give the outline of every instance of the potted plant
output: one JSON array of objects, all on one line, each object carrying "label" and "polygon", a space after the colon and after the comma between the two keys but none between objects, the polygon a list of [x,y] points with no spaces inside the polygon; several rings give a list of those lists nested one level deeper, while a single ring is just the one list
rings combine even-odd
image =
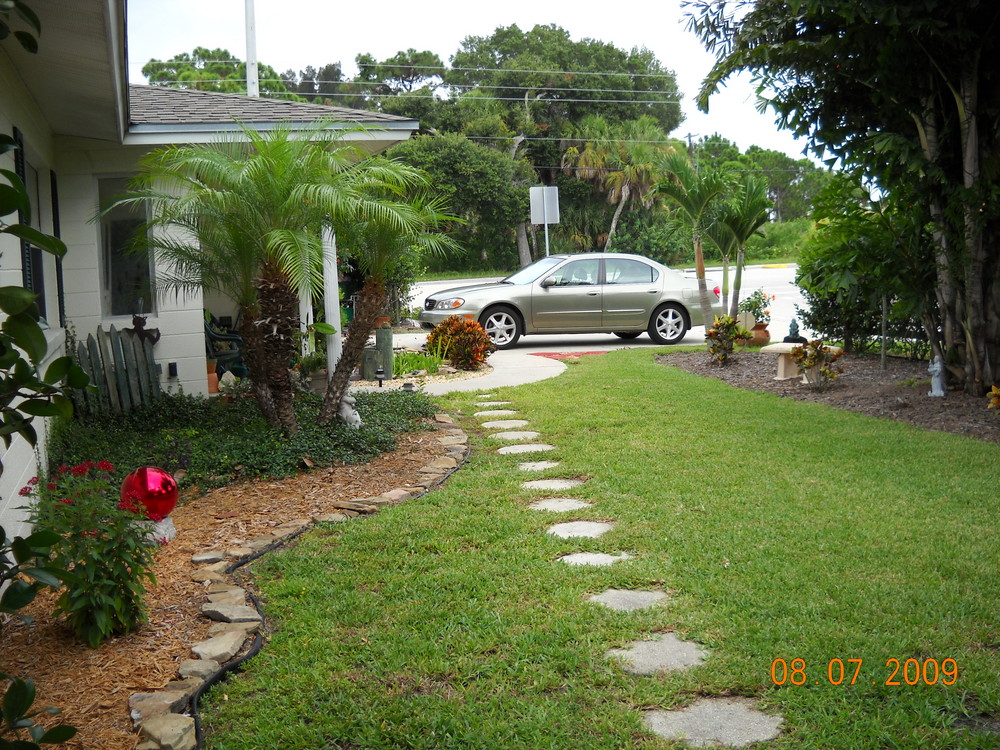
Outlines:
[{"label": "potted plant", "polygon": [[768,295],[761,287],[742,300],[738,307],[739,311],[751,314],[754,318],[754,323],[751,330],[753,336],[750,342],[751,345],[762,346],[770,342],[770,335],[767,327],[770,321],[770,305],[776,299],[776,295]]}]

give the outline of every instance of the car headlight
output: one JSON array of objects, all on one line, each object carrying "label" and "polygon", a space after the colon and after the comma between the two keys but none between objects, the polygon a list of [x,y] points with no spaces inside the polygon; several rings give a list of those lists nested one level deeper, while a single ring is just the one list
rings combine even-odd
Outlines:
[{"label": "car headlight", "polygon": [[464,304],[464,298],[448,298],[436,301],[434,308],[436,310],[446,310],[458,308]]}]

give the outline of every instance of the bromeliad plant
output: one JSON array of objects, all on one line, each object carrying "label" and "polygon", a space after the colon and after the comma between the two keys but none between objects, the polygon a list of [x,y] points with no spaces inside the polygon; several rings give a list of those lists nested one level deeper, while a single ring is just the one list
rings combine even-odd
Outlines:
[{"label": "bromeliad plant", "polygon": [[838,376],[844,372],[843,366],[832,366],[842,355],[842,351],[828,346],[821,340],[815,340],[792,349],[791,356],[807,382],[822,390],[830,386]]},{"label": "bromeliad plant", "polygon": [[991,390],[987,395],[989,402],[987,408],[997,409],[999,415],[1000,413],[1000,387],[993,385]]},{"label": "bromeliad plant", "polygon": [[710,358],[721,366],[725,366],[733,352],[735,343],[746,344],[752,339],[751,334],[732,317],[728,315],[715,316],[713,326],[706,331],[706,341]]},{"label": "bromeliad plant", "polygon": [[428,352],[436,353],[450,360],[456,368],[466,370],[478,370],[484,365],[487,357],[496,350],[496,346],[478,322],[456,315],[445,319],[428,334],[426,348]]},{"label": "bromeliad plant", "polygon": [[55,566],[69,571],[65,588],[59,598],[55,613],[64,615],[77,636],[94,649],[113,635],[128,633],[147,620],[142,598],[145,592],[144,583],[155,581],[150,569],[157,543],[150,538],[148,529],[138,522],[145,518],[133,504],[118,501],[117,483],[113,481],[114,466],[105,460],[97,463],[86,461],[73,467],[61,466],[47,483],[34,480],[21,490],[22,496],[34,498],[30,517],[36,528],[55,533],[58,539],[52,545],[52,561]]}]

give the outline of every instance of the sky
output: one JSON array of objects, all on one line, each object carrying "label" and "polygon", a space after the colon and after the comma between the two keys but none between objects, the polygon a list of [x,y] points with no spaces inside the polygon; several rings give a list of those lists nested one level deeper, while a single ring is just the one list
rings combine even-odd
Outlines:
[{"label": "sky", "polygon": [[[355,56],[367,52],[380,61],[410,47],[437,53],[446,64],[467,36],[490,36],[497,27],[516,24],[524,31],[538,24],[555,24],[567,30],[574,41],[589,37],[626,50],[641,46],[651,50],[665,67],[674,71],[683,97],[684,122],[670,135],[685,138],[690,134],[697,138],[719,133],[744,151],[752,144],[802,159],[805,143],[776,128],[773,114],[756,112],[754,88],[747,77],[736,78],[711,99],[709,114],[700,113],[692,102],[713,61],[693,33],[686,31],[682,0],[662,0],[650,3],[629,3],[626,12],[613,13],[614,4],[569,0],[505,0],[496,3],[443,0],[428,4],[390,0],[370,4],[327,0],[255,0],[257,60],[280,72],[339,62],[348,78],[356,74]],[[128,64],[131,83],[146,83],[140,68],[153,57],[164,61],[198,46],[227,49],[240,60],[246,58],[245,0],[128,0]]]}]

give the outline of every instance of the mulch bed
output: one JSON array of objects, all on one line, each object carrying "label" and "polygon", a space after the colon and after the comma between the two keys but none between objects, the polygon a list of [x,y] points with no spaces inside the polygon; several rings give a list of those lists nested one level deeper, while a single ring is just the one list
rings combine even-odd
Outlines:
[{"label": "mulch bed", "polygon": [[711,361],[705,352],[676,352],[658,356],[658,362],[699,375],[720,379],[735,387],[772,393],[783,397],[826,404],[832,407],[903,422],[923,428],[954,433],[989,442],[1000,442],[1000,413],[987,407],[987,398],[950,390],[944,398],[927,397],[930,388],[927,362],[891,357],[882,371],[879,356],[845,354],[836,364],[844,366],[844,372],[825,390],[803,384],[798,380],[776,381],[777,355],[746,351],[737,353],[726,367],[721,367]]},{"label": "mulch bed", "polygon": [[157,584],[150,586],[145,599],[150,621],[133,634],[110,640],[95,650],[76,642],[65,624],[51,617],[55,594],[46,590],[23,612],[37,619],[32,627],[12,618],[0,632],[1,671],[33,679],[38,687],[37,707],[57,706],[63,713],[40,722],[49,725],[64,722],[79,728],[78,736],[61,747],[92,750],[130,750],[139,742],[129,719],[128,697],[133,693],[157,691],[176,677],[179,662],[191,657],[190,646],[205,639],[210,623],[199,611],[206,600],[206,584],[192,582],[192,554],[202,551],[233,548],[289,520],[337,512],[334,503],[361,497],[371,497],[418,480],[418,470],[445,451],[435,440],[440,432],[424,432],[399,435],[399,448],[366,464],[323,469],[282,481],[261,481],[223,488],[182,502],[172,514],[178,533],[176,540],[158,552],[154,569]]}]

